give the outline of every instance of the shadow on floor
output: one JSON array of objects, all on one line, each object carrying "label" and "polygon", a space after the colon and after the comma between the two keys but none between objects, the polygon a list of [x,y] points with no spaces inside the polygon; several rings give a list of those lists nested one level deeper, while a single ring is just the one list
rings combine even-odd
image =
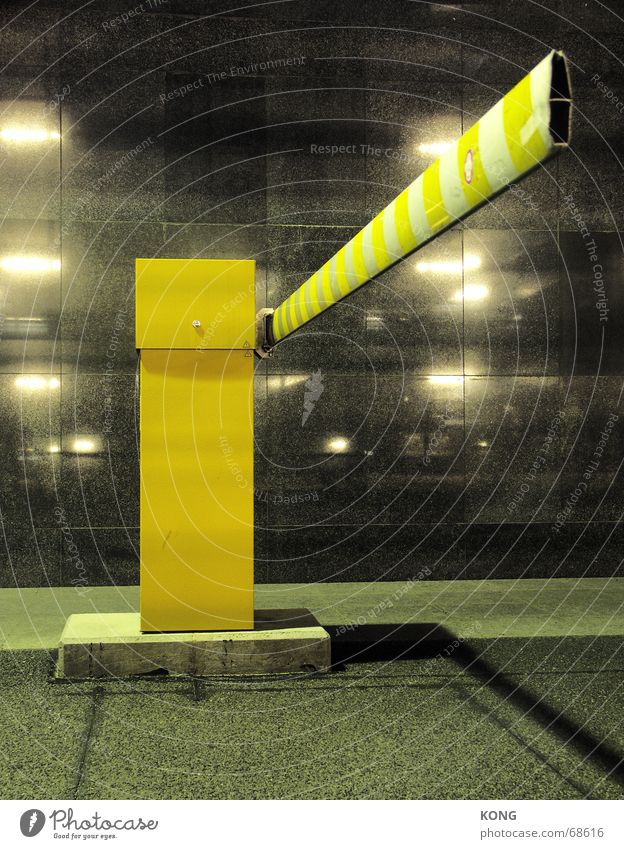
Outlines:
[{"label": "shadow on floor", "polygon": [[[483,655],[491,642],[504,643],[504,640],[467,642],[441,625],[424,624],[395,624],[348,626],[325,626],[332,638],[332,655],[333,669],[338,672],[346,664],[380,661],[432,658],[450,661],[468,675],[541,725],[543,729],[552,733],[566,746],[571,747],[580,757],[593,763],[624,788],[624,755],[608,743],[599,739],[578,723],[499,669],[495,662]],[[561,645],[561,638],[553,639],[555,647]]]},{"label": "shadow on floor", "polygon": [[436,656],[452,643],[454,636],[443,626],[433,623],[415,623],[413,624],[369,624],[348,626],[340,625],[322,625],[331,636],[332,666],[335,671],[339,671],[347,663],[354,663],[431,658]]},{"label": "shadow on floor", "polygon": [[462,670],[474,678],[538,723],[546,730],[551,732],[565,745],[575,750],[579,756],[592,762],[624,788],[624,755],[606,742],[597,738],[563,712],[553,707],[546,701],[496,668],[494,664],[482,657],[483,649],[463,642],[452,655],[452,661],[461,666]]}]

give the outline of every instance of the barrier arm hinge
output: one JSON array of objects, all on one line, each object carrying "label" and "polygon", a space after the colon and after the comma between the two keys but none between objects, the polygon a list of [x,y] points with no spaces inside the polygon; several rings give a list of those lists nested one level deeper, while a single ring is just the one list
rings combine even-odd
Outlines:
[{"label": "barrier arm hinge", "polygon": [[273,348],[275,344],[272,334],[272,317],[275,310],[271,308],[264,308],[259,310],[256,316],[256,354],[261,358],[268,358],[273,356]]}]

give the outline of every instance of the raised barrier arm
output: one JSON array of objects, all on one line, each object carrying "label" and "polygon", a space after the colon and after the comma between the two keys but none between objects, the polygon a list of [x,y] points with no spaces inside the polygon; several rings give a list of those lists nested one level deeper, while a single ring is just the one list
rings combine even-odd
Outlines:
[{"label": "raised barrier arm", "polygon": [[430,241],[442,232],[527,175],[539,165],[568,146],[571,121],[571,92],[567,62],[562,52],[553,51],[526,76],[438,159],[433,163],[352,239],[274,310],[262,310],[258,319],[258,353],[265,357],[273,347],[327,309]]}]

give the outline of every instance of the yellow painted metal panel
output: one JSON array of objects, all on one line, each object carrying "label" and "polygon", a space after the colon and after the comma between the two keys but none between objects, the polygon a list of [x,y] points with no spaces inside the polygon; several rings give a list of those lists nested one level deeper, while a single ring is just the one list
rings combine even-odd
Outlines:
[{"label": "yellow painted metal panel", "polygon": [[136,348],[197,349],[255,348],[255,260],[171,259],[140,259],[136,259]]},{"label": "yellow painted metal panel", "polygon": [[253,385],[254,359],[251,351],[233,350],[143,350],[141,356],[141,524],[140,539],[141,563],[141,628],[145,631],[242,630],[253,629]]}]

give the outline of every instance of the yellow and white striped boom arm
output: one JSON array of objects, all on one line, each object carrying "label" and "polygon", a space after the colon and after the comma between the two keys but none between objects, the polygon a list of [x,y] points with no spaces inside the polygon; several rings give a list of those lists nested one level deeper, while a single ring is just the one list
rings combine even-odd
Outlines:
[{"label": "yellow and white striped boom arm", "polygon": [[356,235],[270,314],[270,310],[263,311],[260,349],[268,350],[326,310],[475,210],[568,145],[570,131],[571,97],[567,62],[562,52],[553,51],[543,60],[438,159]]}]

